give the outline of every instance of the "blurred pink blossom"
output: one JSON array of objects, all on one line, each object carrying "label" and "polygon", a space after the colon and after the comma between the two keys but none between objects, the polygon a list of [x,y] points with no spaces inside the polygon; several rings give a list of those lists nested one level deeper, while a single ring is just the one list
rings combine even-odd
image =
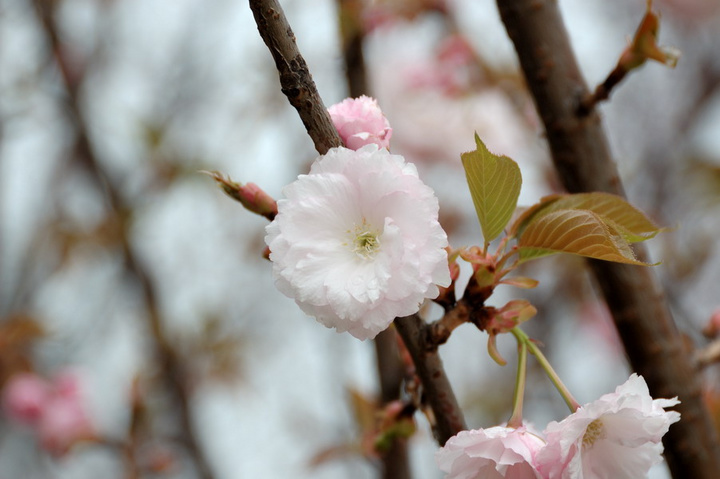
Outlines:
[{"label": "blurred pink blossom", "polygon": [[720,308],[717,308],[712,314],[708,322],[704,328],[703,332],[707,337],[714,338],[720,336]]},{"label": "blurred pink blossom", "polygon": [[85,408],[78,395],[67,396],[57,395],[47,403],[37,429],[38,437],[43,448],[54,455],[62,455],[77,441],[91,437],[93,429]]},{"label": "blurred pink blossom", "polygon": [[21,373],[15,375],[9,379],[3,391],[3,408],[8,417],[16,421],[33,426],[37,424],[41,417],[45,405],[49,397],[51,388],[48,382],[44,379],[32,373]]},{"label": "blurred pink blossom", "polygon": [[355,150],[369,144],[376,144],[381,148],[389,149],[389,142],[392,135],[392,129],[388,121],[383,114],[376,100],[364,95],[356,99],[349,98],[328,108],[329,113],[334,124],[347,148]]},{"label": "blurred pink blossom", "polygon": [[10,418],[29,425],[37,435],[38,440],[44,449],[54,455],[63,455],[75,442],[93,437],[93,427],[82,398],[80,378],[72,372],[62,372],[51,382],[33,373],[24,373],[14,376],[7,384],[3,393],[5,410]]},{"label": "blurred pink blossom", "polygon": [[463,431],[448,440],[444,447],[436,453],[436,460],[441,470],[447,473],[446,479],[532,479],[541,478],[534,465],[536,453],[546,444],[540,437],[528,431],[525,426],[516,429],[502,426],[497,426],[486,429]]}]

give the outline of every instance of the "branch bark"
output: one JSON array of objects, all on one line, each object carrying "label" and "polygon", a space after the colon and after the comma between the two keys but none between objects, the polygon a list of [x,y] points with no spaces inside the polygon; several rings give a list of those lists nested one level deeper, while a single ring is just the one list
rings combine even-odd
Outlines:
[{"label": "branch bark", "polygon": [[305,61],[298,49],[294,34],[279,3],[275,0],[248,0],[260,34],[273,57],[280,77],[281,90],[298,112],[302,121],[318,152],[323,155],[331,148],[343,145],[319,94]]},{"label": "branch bark", "polygon": [[[701,379],[689,353],[684,346],[658,282],[650,268],[591,261],[591,267],[597,282],[608,304],[633,369],[644,376],[654,397],[678,397],[683,402],[676,408],[682,415],[681,421],[671,427],[664,439],[667,461],[674,478],[714,479],[720,470],[720,441],[701,399]],[[577,64],[556,1],[552,0],[497,0],[499,11],[508,33],[515,46],[526,80],[544,125],[553,160],[564,186],[571,192],[604,191],[624,196],[623,188],[597,111],[593,109],[584,116],[577,115],[579,103],[589,94]],[[641,246],[637,251],[639,259],[647,258],[646,250]]]},{"label": "branch bark", "polygon": [[[280,5],[276,0],[249,0],[260,34],[273,56],[280,77],[281,89],[298,112],[308,133],[313,140],[317,151],[321,154],[325,154],[330,147],[342,146],[342,142],[318,93],[306,64],[296,45],[295,37]],[[413,359],[429,403],[437,420],[436,437],[441,445],[458,432],[466,428],[463,416],[444,370],[441,359],[436,351],[425,351],[425,324],[418,315],[395,319],[395,325]]]},{"label": "branch bark", "polygon": [[443,446],[452,436],[463,430],[467,429],[464,418],[446,374],[436,345],[427,342],[427,328],[425,322],[416,314],[408,317],[397,318],[394,323],[404,342],[412,358],[423,387],[423,395],[430,405],[435,416],[434,433],[436,440]]}]

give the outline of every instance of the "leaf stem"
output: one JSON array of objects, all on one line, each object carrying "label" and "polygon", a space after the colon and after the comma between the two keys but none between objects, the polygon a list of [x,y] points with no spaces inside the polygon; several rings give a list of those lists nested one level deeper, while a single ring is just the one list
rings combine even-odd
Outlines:
[{"label": "leaf stem", "polygon": [[536,357],[541,366],[568,406],[571,412],[575,412],[580,406],[580,405],[561,380],[546,358],[537,346],[529,337],[527,334],[517,327],[511,330],[520,343],[521,340],[527,347],[530,353]]},{"label": "leaf stem", "polygon": [[518,362],[516,380],[513,401],[513,409],[511,417],[508,421],[507,426],[514,428],[522,427],[522,413],[526,380],[527,362],[527,351],[528,349],[527,342],[517,335],[515,330],[520,331],[517,327],[510,331],[512,331],[518,342]]}]

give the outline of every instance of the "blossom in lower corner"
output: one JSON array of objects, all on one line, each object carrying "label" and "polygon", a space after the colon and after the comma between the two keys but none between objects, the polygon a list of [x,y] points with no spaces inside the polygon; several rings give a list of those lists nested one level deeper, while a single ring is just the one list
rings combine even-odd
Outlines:
[{"label": "blossom in lower corner", "polygon": [[376,144],[381,148],[389,148],[389,142],[392,135],[392,128],[380,109],[376,100],[364,95],[355,99],[349,98],[328,108],[332,121],[345,145],[349,148],[355,150],[369,144]]},{"label": "blossom in lower corner", "polygon": [[447,236],[438,222],[438,202],[433,191],[418,178],[416,168],[398,155],[393,155],[375,145],[368,145],[356,151],[345,148],[334,148],[314,162],[308,175],[302,175],[282,191],[286,198],[278,201],[278,214],[266,230],[275,280],[279,290],[296,301],[302,310],[326,326],[349,332],[359,339],[370,339],[388,327],[394,318],[416,313],[424,299],[438,297],[438,286],[449,286],[450,279],[446,248]]},{"label": "blossom in lower corner", "polygon": [[537,435],[528,431],[525,426],[516,429],[502,426],[498,426],[485,429],[463,431],[452,437],[436,454],[436,460],[441,470],[447,473],[446,479],[537,479],[541,477],[535,467],[535,456],[546,443]]},{"label": "blossom in lower corner", "polygon": [[545,479],[634,479],[646,477],[650,468],[661,461],[663,448],[661,440],[671,425],[680,420],[680,414],[674,411],[664,411],[665,407],[674,406],[680,402],[676,399],[652,399],[644,379],[634,374],[613,393],[607,394],[584,406],[562,421],[550,423],[545,431],[548,444],[538,455],[538,468]]}]

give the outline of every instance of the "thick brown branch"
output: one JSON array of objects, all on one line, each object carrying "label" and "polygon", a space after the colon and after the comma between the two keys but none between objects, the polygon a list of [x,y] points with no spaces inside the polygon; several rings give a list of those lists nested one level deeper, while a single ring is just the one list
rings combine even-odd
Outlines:
[{"label": "thick brown branch", "polygon": [[[595,261],[591,265],[597,281],[610,308],[633,369],[645,377],[653,397],[679,397],[682,402],[677,408],[683,417],[680,422],[672,426],[664,439],[668,463],[674,478],[716,479],[720,466],[720,443],[700,394],[700,378],[677,330],[665,299],[652,270],[648,268]],[[508,33],[514,44],[529,87],[544,124],[554,163],[566,188],[571,192],[603,191],[623,195],[623,189],[596,110],[581,117],[577,115],[579,102],[589,94],[575,59],[555,0],[498,0],[497,4]],[[646,257],[645,249],[639,248],[638,257]]]},{"label": "thick brown branch", "polygon": [[296,45],[296,39],[280,5],[276,0],[249,0],[261,37],[273,56],[280,79],[281,89],[292,105],[297,110],[306,129],[313,141],[316,149],[321,154],[325,154],[330,148],[342,146],[342,141],[333,125],[306,64]]},{"label": "thick brown branch", "polygon": [[[212,479],[213,475],[197,438],[191,419],[191,408],[186,385],[186,380],[181,359],[164,335],[154,284],[134,250],[124,227],[119,229],[121,234],[120,241],[127,271],[140,286],[143,294],[157,359],[168,390],[179,406],[180,426],[183,435],[182,439],[194,461],[199,476],[204,479]],[[111,182],[96,154],[88,135],[88,130],[78,97],[81,75],[72,72],[63,55],[63,46],[60,40],[54,17],[54,3],[50,0],[34,0],[36,9],[60,71],[68,96],[68,106],[72,123],[76,130],[76,160],[88,171],[105,194],[111,214],[116,216],[119,222],[129,207],[124,202],[116,185]]]},{"label": "thick brown branch", "polygon": [[442,361],[436,347],[426,344],[427,334],[425,322],[417,315],[397,318],[394,323],[412,357],[418,375],[423,385],[423,394],[432,408],[435,418],[434,433],[438,442],[442,445],[450,438],[466,428],[464,417],[444,370]]}]

